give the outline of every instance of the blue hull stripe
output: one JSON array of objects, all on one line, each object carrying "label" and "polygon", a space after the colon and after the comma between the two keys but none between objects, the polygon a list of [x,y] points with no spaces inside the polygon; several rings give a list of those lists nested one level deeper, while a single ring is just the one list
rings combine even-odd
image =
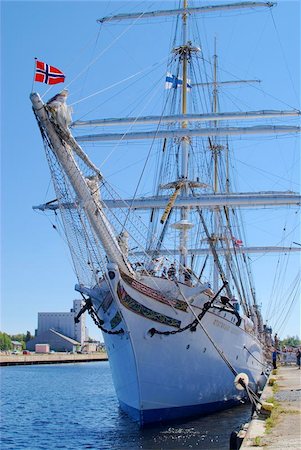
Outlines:
[{"label": "blue hull stripe", "polygon": [[165,408],[146,410],[139,410],[127,405],[120,401],[120,407],[125,412],[133,419],[139,423],[141,427],[150,424],[158,422],[166,422],[182,418],[205,415],[225,409],[230,408],[242,402],[241,401],[232,399],[227,401],[195,405],[180,407]]}]

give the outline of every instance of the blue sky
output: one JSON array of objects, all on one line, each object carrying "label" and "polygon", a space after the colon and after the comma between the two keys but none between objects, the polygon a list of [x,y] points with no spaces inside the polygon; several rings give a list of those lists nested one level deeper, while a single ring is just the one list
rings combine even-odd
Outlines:
[{"label": "blue sky", "polygon": [[[53,199],[49,173],[39,132],[32,113],[29,98],[32,85],[34,57],[60,68],[66,73],[70,94],[70,103],[74,103],[74,118],[113,117],[128,113],[132,99],[120,85],[82,102],[78,101],[167,57],[170,42],[167,31],[172,27],[172,21],[162,21],[156,24],[137,25],[118,38],[128,25],[117,25],[99,30],[96,19],[111,12],[117,13],[131,10],[171,8],[175,2],[59,1],[41,1],[33,2],[1,1],[1,85],[2,109],[1,134],[1,330],[11,333],[35,331],[38,311],[67,311],[77,296],[73,289],[76,279],[67,247],[52,226],[50,217],[33,211],[32,206]],[[202,49],[209,54],[213,55],[213,37],[217,37],[221,77],[259,78],[263,81],[257,89],[233,90],[223,106],[225,110],[233,110],[235,101],[243,101],[243,108],[252,110],[300,108],[300,1],[280,1],[272,12],[230,14],[223,20],[217,15],[201,19]],[[244,140],[237,142],[234,157],[238,191],[268,190],[300,190],[299,141],[294,137],[275,140],[253,139],[250,143]],[[283,245],[300,242],[299,215],[298,209],[278,209],[246,212],[246,228],[252,230],[249,245],[277,245],[283,237]],[[255,255],[252,260],[258,298],[264,311],[270,303],[274,285],[285,297],[289,292],[301,261],[295,254],[288,259],[278,255],[262,257]],[[101,169],[115,188],[119,184],[121,195],[131,196],[142,166],[143,151],[133,145],[133,150],[124,147],[114,152]],[[300,303],[297,299],[293,304],[288,320],[281,330],[281,336],[300,334]],[[103,148],[87,146],[90,156],[100,166],[113,147],[108,145]],[[136,86],[143,91],[152,77],[164,78],[166,67],[162,62]],[[158,104],[150,102],[147,114],[152,114],[158,110]],[[35,89],[44,94],[49,88],[42,84],[36,84]],[[78,76],[98,54],[97,62],[82,74]],[[63,84],[50,90],[45,99],[60,90]],[[283,260],[287,272],[280,273],[277,269]],[[98,332],[89,325],[92,337],[98,337]],[[276,286],[275,275],[281,279],[281,286]],[[142,186],[146,193],[150,191],[147,183]],[[134,161],[126,173],[131,157]],[[102,55],[101,48],[108,48]]]}]

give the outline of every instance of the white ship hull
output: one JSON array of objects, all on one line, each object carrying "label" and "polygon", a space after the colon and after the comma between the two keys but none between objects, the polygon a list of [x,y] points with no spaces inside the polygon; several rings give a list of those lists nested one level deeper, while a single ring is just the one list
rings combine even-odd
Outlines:
[{"label": "white ship hull", "polygon": [[[114,333],[123,328],[124,332],[119,334],[103,334],[109,358],[114,384],[121,408],[142,425],[150,423],[209,413],[230,407],[239,402],[246,392],[236,390],[234,383],[235,375],[230,367],[238,373],[243,372],[249,376],[251,388],[255,389],[262,378],[263,358],[260,344],[253,335],[244,330],[245,324],[244,320],[237,326],[237,319],[233,314],[213,308],[205,314],[195,331],[188,330],[168,335],[151,334],[148,330],[175,331],[179,329],[159,322],[165,316],[181,322],[181,328],[192,322],[195,317],[190,310],[181,311],[143,294],[122,280],[116,271],[116,277],[111,283],[111,290],[114,294],[114,300],[109,292],[104,300],[104,294],[98,299],[94,292],[93,303],[100,317],[104,322],[103,328]],[[169,281],[150,277],[147,281],[164,287],[175,284]],[[144,307],[160,315],[153,320],[145,317]],[[127,297],[120,301],[120,291]],[[228,365],[218,352],[223,352]],[[134,303],[125,305],[130,298]],[[137,310],[137,304],[141,305],[141,312]],[[197,314],[202,310],[201,304],[198,309]],[[203,294],[203,303],[207,299]],[[183,285],[187,292],[190,289]],[[117,324],[120,319],[119,313],[123,319]]]}]

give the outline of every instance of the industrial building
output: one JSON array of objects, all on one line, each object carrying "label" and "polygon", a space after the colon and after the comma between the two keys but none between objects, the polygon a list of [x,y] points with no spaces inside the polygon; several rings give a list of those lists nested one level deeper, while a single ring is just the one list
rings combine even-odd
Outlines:
[{"label": "industrial building", "polygon": [[75,317],[77,316],[83,305],[83,300],[73,300],[73,308],[68,312],[42,312],[38,313],[38,326],[35,332],[35,337],[26,343],[26,348],[31,351],[35,351],[35,344],[49,344],[51,350],[58,351],[72,351],[79,350],[83,347],[85,342],[88,338],[88,331],[86,327],[86,313],[82,314],[78,323],[75,323]]}]

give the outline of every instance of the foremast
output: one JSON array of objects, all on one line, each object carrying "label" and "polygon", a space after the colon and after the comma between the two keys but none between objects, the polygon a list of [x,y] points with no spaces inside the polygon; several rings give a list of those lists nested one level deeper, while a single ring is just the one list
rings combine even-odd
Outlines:
[{"label": "foremast", "polygon": [[[183,45],[173,50],[179,55],[179,60],[182,61],[182,114],[184,117],[187,113],[187,102],[188,80],[187,71],[188,62],[193,52],[198,52],[199,48],[193,47],[188,38],[188,18],[187,16],[188,0],[183,0],[183,10],[185,11],[182,15]],[[221,264],[216,249],[218,242],[218,218],[219,210],[217,206],[214,211],[214,233],[210,236],[201,209],[197,209],[212,252],[214,261],[213,284],[214,291],[218,291],[218,281],[220,277],[226,286],[227,295],[231,297],[231,291]],[[180,266],[182,270],[180,277],[184,279],[188,261],[187,254],[188,230],[194,226],[189,221],[189,207],[181,207],[181,221],[172,226],[179,229],[180,235],[180,246],[179,250],[180,258]],[[189,147],[191,143],[191,139],[188,135],[181,138],[181,144],[182,162],[179,183],[181,183],[181,194],[187,197],[189,194],[189,188],[198,184],[194,179],[192,185],[189,175]],[[210,147],[214,156],[214,194],[217,194],[219,190],[218,185],[218,158],[220,147],[214,139],[214,143],[208,136]],[[213,115],[217,115],[218,111],[217,71],[217,65],[216,44],[215,42],[213,94],[213,100],[212,111]],[[188,125],[187,119],[181,122],[181,128],[185,131]],[[214,128],[218,127],[218,121],[214,119]]]}]

